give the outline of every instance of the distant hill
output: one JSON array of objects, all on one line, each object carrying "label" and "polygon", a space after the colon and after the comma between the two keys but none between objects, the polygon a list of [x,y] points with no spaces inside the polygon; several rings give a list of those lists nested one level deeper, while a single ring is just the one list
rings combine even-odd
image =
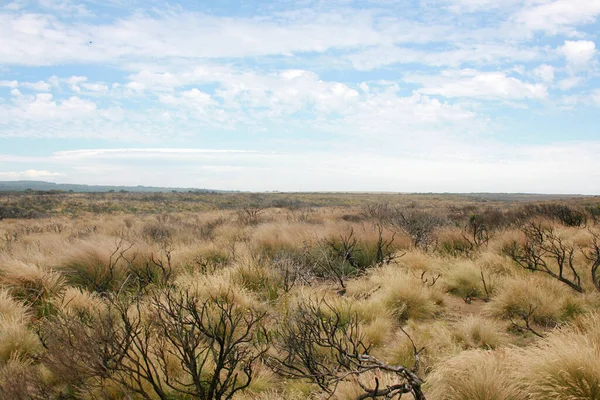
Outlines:
[{"label": "distant hill", "polygon": [[192,188],[175,188],[144,186],[120,186],[98,185],[70,184],[59,184],[51,182],[22,180],[20,181],[0,181],[0,192],[46,191],[75,192],[81,193],[104,192],[126,192],[145,193],[168,192],[200,192],[204,193],[215,192],[226,192],[226,191]]}]

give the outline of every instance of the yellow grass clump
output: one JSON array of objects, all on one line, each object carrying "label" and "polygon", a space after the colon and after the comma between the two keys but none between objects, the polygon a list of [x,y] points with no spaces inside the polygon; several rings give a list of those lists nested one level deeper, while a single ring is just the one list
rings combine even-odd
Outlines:
[{"label": "yellow grass clump", "polygon": [[29,308],[23,302],[15,300],[7,289],[0,289],[0,318],[7,320],[25,320],[29,318]]},{"label": "yellow grass clump", "polygon": [[596,313],[585,317],[579,323],[579,327],[572,327],[552,333],[548,338],[538,342],[534,346],[521,350],[517,357],[520,366],[519,370],[523,391],[529,395],[529,399],[539,400],[552,398],[570,400],[590,399],[595,400],[600,399],[600,314]]},{"label": "yellow grass clump", "polygon": [[427,393],[432,400],[507,400],[524,399],[523,394],[519,387],[518,382],[511,374],[515,363],[510,359],[508,351],[489,351],[477,349],[465,351],[437,365],[427,379],[426,386]]},{"label": "yellow grass clump", "polygon": [[11,293],[15,297],[37,308],[38,312],[45,313],[44,309],[53,297],[60,294],[65,288],[66,283],[64,277],[58,272],[32,264],[27,264],[16,261],[9,263],[4,263],[0,269],[0,281]]},{"label": "yellow grass clump", "polygon": [[489,282],[491,286],[490,277],[486,277],[486,286],[484,288],[481,272],[481,269],[476,266],[472,261],[466,260],[450,263],[444,268],[443,277],[443,281],[447,287],[449,292],[462,298],[482,298],[486,295],[485,288],[487,286],[488,292],[492,289],[488,284]]},{"label": "yellow grass clump", "polygon": [[[400,323],[410,319],[425,319],[433,317],[435,313],[439,311],[442,300],[440,293],[435,289],[424,284],[416,277],[394,265],[390,265],[376,270],[368,277],[368,284],[359,285],[358,289],[362,291],[368,288],[370,296],[362,306],[362,315],[379,315],[382,311],[391,313]],[[350,285],[347,292],[352,295],[360,295]]]},{"label": "yellow grass clump", "polygon": [[501,324],[495,321],[479,316],[470,315],[460,320],[454,327],[454,336],[455,340],[462,344],[464,348],[471,348],[494,349],[508,342],[508,338],[505,332],[506,328]]},{"label": "yellow grass clump", "polygon": [[23,320],[19,319],[0,318],[0,362],[5,362],[14,357],[24,357],[32,355],[38,351],[41,347],[38,337],[33,332],[29,331]]},{"label": "yellow grass clump", "polygon": [[582,298],[559,282],[538,274],[531,274],[527,276],[508,278],[503,281],[496,295],[487,306],[487,311],[491,316],[511,320],[521,320],[529,315],[531,321],[542,326],[551,327],[569,319],[585,310],[585,304]]}]

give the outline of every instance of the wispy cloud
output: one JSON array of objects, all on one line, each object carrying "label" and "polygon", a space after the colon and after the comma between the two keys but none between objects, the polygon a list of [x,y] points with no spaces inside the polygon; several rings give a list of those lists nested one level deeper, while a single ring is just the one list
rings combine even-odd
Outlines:
[{"label": "wispy cloud", "polygon": [[56,178],[65,175],[61,173],[47,171],[43,170],[32,170],[18,171],[4,172],[0,172],[0,179],[8,180],[12,180],[25,179],[25,180],[46,178]]}]

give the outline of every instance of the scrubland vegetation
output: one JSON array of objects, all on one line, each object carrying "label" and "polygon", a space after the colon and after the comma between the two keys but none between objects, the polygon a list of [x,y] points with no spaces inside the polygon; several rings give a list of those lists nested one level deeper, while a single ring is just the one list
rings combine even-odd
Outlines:
[{"label": "scrubland vegetation", "polygon": [[0,398],[5,399],[394,399],[600,399],[600,198],[532,202],[448,195],[270,194],[51,195],[25,194],[0,196],[0,292]]}]

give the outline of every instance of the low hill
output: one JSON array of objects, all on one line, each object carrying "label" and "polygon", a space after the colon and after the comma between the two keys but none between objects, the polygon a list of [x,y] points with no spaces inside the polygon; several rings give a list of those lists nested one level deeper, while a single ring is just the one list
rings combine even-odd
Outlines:
[{"label": "low hill", "polygon": [[176,188],[145,186],[121,186],[99,185],[71,184],[64,184],[42,181],[19,180],[21,181],[0,181],[0,192],[47,191],[88,193],[95,192],[133,192],[138,193],[175,192],[186,192],[190,191],[197,192],[224,192],[215,190],[192,188]]}]

